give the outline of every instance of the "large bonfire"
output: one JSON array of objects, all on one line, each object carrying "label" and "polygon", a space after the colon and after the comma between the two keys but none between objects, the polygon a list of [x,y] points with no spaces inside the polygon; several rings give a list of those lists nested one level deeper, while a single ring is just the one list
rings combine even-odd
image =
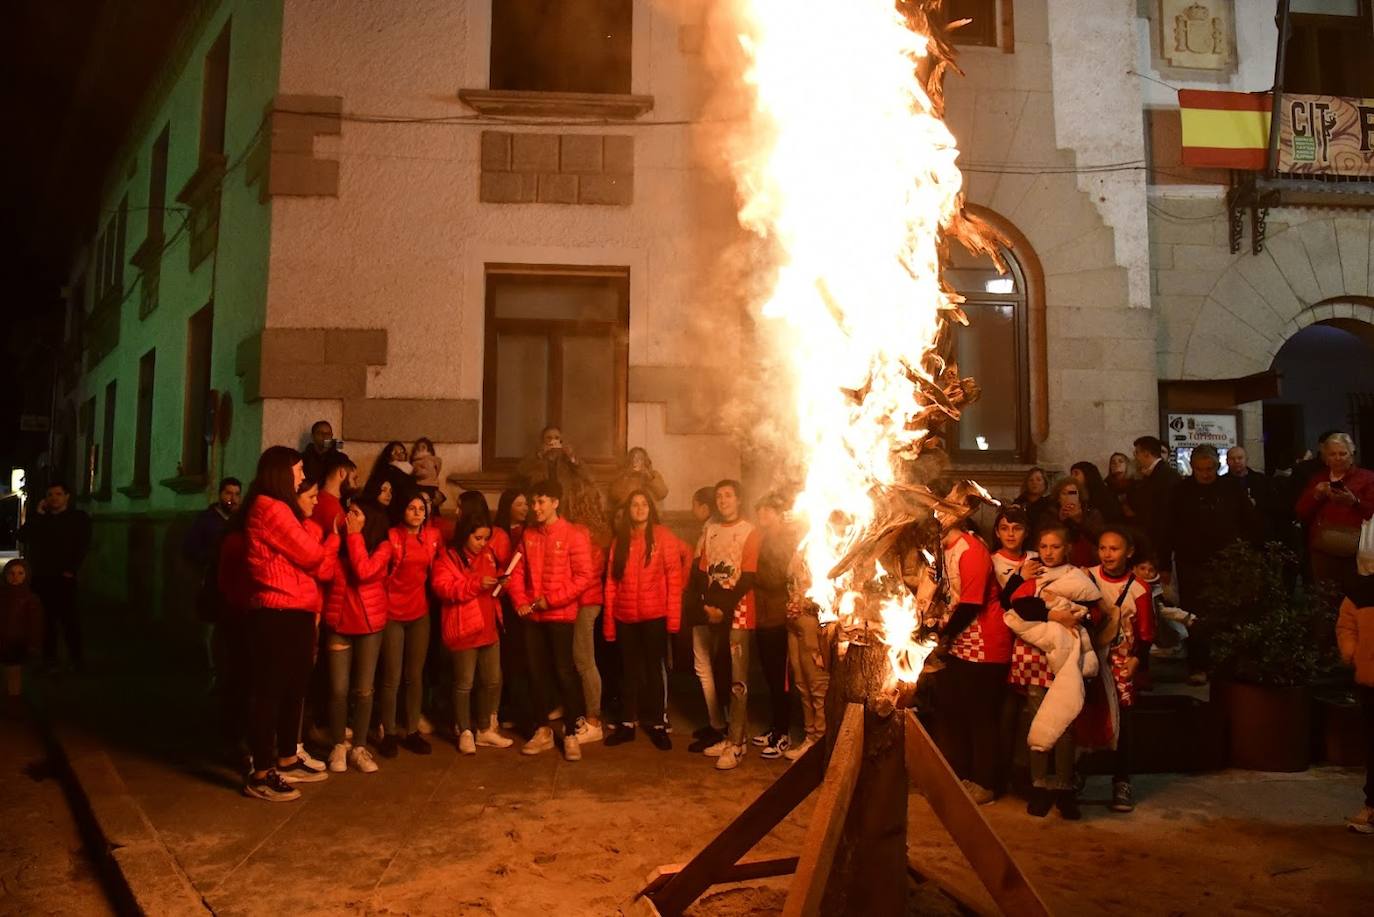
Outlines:
[{"label": "large bonfire", "polygon": [[[953,359],[953,323],[967,324],[959,296],[941,281],[942,254],[948,238],[997,258],[992,233],[965,215],[956,141],[944,123],[941,86],[951,51],[929,16],[941,0],[738,0],[740,37],[747,62],[745,80],[754,97],[751,117],[733,158],[742,225],[770,241],[779,255],[776,278],[762,313],[780,326],[792,374],[805,479],[796,507],[807,529],[802,549],[807,594],[827,620],[838,618],[843,638],[886,645],[894,680],[914,683],[934,642],[926,636],[944,609],[929,568],[938,564],[941,530],[968,513],[977,484],[958,482],[953,489],[927,487],[943,471],[943,429],[978,392],[971,379],[961,379]],[[930,585],[914,592],[904,583],[898,538],[916,532],[916,550],[908,550],[906,580]]]}]

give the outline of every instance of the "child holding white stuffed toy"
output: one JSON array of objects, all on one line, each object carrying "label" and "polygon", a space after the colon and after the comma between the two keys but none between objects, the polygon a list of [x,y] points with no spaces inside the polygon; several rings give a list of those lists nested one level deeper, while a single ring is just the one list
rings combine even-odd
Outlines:
[{"label": "child holding white stuffed toy", "polygon": [[1040,532],[1037,545],[1041,568],[1027,580],[1020,572],[1010,574],[1000,594],[1007,624],[1016,635],[1008,681],[1014,689],[1025,693],[1027,700],[1022,720],[1028,720],[1027,733],[1033,787],[1026,811],[1033,816],[1044,817],[1054,804],[1066,820],[1080,819],[1074,781],[1075,743],[1070,727],[1083,706],[1083,680],[1098,673],[1097,659],[1081,625],[1101,595],[1089,576],[1067,562],[1069,535],[1061,526],[1051,526]]},{"label": "child holding white stuffed toy", "polygon": [[1116,693],[1118,711],[1115,735],[1115,764],[1111,808],[1115,812],[1129,812],[1134,810],[1129,763],[1131,710],[1136,694],[1136,681],[1143,659],[1147,659],[1155,633],[1154,607],[1149,585],[1137,579],[1132,569],[1133,538],[1124,528],[1106,527],[1097,540],[1100,564],[1087,571],[1103,593],[1098,608],[1101,620],[1098,645],[1104,648]]}]

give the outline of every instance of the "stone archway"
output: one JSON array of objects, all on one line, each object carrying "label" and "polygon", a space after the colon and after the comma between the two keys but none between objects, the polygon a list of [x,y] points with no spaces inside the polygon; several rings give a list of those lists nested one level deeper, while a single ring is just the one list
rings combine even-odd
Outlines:
[{"label": "stone archway", "polygon": [[1204,296],[1192,319],[1176,314],[1168,316],[1169,329],[1187,341],[1182,350],[1181,379],[1235,378],[1266,371],[1283,344],[1308,325],[1320,322],[1350,322],[1374,326],[1374,237],[1369,219],[1325,217],[1298,224],[1270,237],[1260,256],[1245,254],[1231,258]]}]

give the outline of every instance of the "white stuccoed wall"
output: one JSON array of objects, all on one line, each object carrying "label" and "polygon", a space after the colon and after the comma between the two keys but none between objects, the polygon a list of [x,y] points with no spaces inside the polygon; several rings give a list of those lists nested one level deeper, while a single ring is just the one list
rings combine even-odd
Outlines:
[{"label": "white stuccoed wall", "polygon": [[[1061,147],[1074,150],[1079,168],[1109,163],[1142,162],[1145,158],[1141,79],[1131,72],[1137,55],[1136,0],[1047,0],[1052,59],[1055,134]],[[1078,187],[1091,195],[1105,222],[1113,229],[1117,263],[1127,270],[1130,305],[1136,308],[1150,307],[1149,240],[1144,204],[1146,183],[1144,169],[1078,175]]]},{"label": "white stuccoed wall", "polygon": [[[693,165],[688,128],[627,123],[586,129],[588,133],[632,135],[635,139],[635,200],[631,207],[478,203],[481,130],[569,133],[577,128],[344,123],[341,136],[317,138],[316,156],[341,160],[339,198],[278,198],[273,203],[272,266],[267,309],[268,327],[385,327],[388,331],[388,363],[369,371],[369,398],[482,398],[485,262],[628,265],[631,277],[630,366],[727,365],[738,353],[738,321],[728,306],[705,300],[707,269],[734,229],[728,200],[711,194],[704,175]],[[342,96],[344,112],[425,117],[472,115],[456,96],[459,89],[488,86],[490,4],[481,0],[424,0],[343,6],[326,0],[293,0],[285,5],[281,93]],[[679,50],[678,25],[650,2],[635,7],[632,91],[655,96],[654,108],[641,121],[678,121],[692,118],[700,61]],[[629,445],[646,444],[669,476],[669,509],[686,509],[692,488],[740,470],[737,452],[727,435],[681,436],[665,433],[662,405],[631,403]],[[331,417],[322,404],[279,401],[265,412],[264,440],[292,441],[313,416]],[[476,469],[480,452],[477,445],[439,444],[447,471]],[[708,347],[696,345],[703,325],[724,330]]]}]

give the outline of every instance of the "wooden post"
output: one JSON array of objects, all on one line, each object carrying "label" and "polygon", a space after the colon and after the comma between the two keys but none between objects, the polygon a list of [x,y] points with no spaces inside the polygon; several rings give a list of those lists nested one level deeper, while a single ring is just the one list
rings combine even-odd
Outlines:
[{"label": "wooden post", "polygon": [[824,894],[831,874],[834,856],[848,813],[861,763],[863,740],[863,707],[851,703],[846,709],[825,777],[818,793],[818,798],[796,868],[796,873],[783,909],[783,917],[819,917]]},{"label": "wooden post", "polygon": [[1010,917],[1047,917],[1049,910],[1000,838],[986,820],[915,715],[908,711],[906,716],[905,754],[913,781],[923,790],[932,809],[1002,912]]},{"label": "wooden post", "polygon": [[863,704],[863,745],[858,777],[820,910],[823,914],[862,914],[866,917],[898,917],[905,914],[907,890],[907,806],[908,784],[903,746],[903,718],[893,706],[888,692],[891,670],[886,647],[875,641],[871,646],[851,642],[842,657],[835,653],[830,682],[827,721],[831,735],[838,735],[841,718],[832,715],[850,703]]}]

